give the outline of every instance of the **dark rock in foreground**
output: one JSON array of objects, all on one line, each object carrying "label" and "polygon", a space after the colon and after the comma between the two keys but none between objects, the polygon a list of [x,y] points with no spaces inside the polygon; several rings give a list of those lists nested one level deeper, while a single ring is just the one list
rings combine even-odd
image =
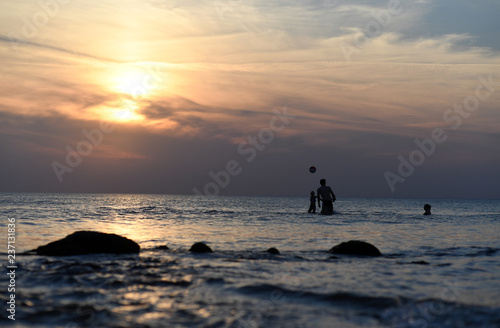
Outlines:
[{"label": "dark rock in foreground", "polygon": [[38,255],[61,256],[65,256],[91,254],[105,253],[112,254],[120,254],[139,253],[140,247],[137,243],[127,238],[118,235],[92,231],[77,231],[72,234],[67,236],[64,238],[39,247],[31,252],[33,252]]},{"label": "dark rock in foreground", "polygon": [[194,244],[193,244],[189,250],[190,252],[197,253],[209,253],[213,252],[211,248],[204,243],[202,242],[198,242]]},{"label": "dark rock in foreground", "polygon": [[271,249],[270,247],[267,251],[266,249],[266,252],[271,254],[275,254],[279,255],[280,253],[278,249],[273,247]]},{"label": "dark rock in foreground", "polygon": [[354,241],[343,242],[340,244],[333,247],[329,250],[330,253],[337,254],[357,255],[362,256],[381,256],[381,253],[376,247],[369,243],[362,241],[358,241],[354,240]]}]

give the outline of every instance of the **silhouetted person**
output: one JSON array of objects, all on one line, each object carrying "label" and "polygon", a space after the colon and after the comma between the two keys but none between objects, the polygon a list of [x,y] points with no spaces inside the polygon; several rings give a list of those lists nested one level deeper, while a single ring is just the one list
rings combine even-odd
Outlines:
[{"label": "silhouetted person", "polygon": [[326,186],[326,180],[321,178],[320,183],[321,187],[317,189],[318,199],[318,206],[321,207],[321,202],[323,202],[322,211],[321,209],[321,214],[333,214],[333,203],[336,199],[335,195],[332,190],[330,186]]},{"label": "silhouetted person", "polygon": [[431,215],[431,205],[427,204],[425,204],[424,207],[425,213],[422,215]]},{"label": "silhouetted person", "polygon": [[310,196],[310,206],[308,212],[309,213],[316,213],[316,200],[317,196],[315,196],[315,192],[313,191],[311,191]]}]

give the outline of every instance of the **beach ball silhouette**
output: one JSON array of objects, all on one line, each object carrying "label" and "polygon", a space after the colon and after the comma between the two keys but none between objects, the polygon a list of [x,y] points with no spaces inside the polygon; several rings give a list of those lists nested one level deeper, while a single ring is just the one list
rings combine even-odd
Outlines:
[{"label": "beach ball silhouette", "polygon": [[316,171],[316,167],[315,166],[311,166],[309,169],[310,174],[311,173],[315,173]]}]

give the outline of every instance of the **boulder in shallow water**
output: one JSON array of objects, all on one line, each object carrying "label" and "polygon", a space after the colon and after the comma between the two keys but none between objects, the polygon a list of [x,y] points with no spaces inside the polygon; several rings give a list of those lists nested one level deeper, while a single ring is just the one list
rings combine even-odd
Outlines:
[{"label": "boulder in shallow water", "polygon": [[72,234],[67,236],[64,238],[39,247],[33,251],[36,255],[65,256],[104,253],[113,254],[120,254],[139,253],[140,247],[137,243],[125,237],[113,234],[91,231],[77,231]]},{"label": "boulder in shallow water", "polygon": [[202,242],[198,242],[194,244],[193,244],[189,250],[190,252],[197,253],[209,253],[213,252],[211,248],[204,243]]},{"label": "boulder in shallow water", "polygon": [[376,247],[369,243],[362,241],[352,240],[347,242],[343,242],[340,244],[333,247],[329,250],[330,253],[337,254],[357,255],[360,256],[381,256],[381,253]]}]

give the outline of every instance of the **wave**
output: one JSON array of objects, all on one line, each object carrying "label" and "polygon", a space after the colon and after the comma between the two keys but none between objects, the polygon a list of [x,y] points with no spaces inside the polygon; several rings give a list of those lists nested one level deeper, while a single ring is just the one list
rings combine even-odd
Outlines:
[{"label": "wave", "polygon": [[236,291],[247,295],[257,295],[267,297],[270,295],[275,298],[277,294],[290,300],[308,301],[325,302],[333,305],[344,306],[367,307],[376,310],[381,310],[393,306],[398,306],[403,300],[402,298],[384,297],[383,296],[375,297],[348,292],[323,293],[319,293],[308,291],[297,291],[288,289],[281,286],[270,284],[260,284],[256,285],[249,285],[237,288]]},{"label": "wave", "polygon": [[469,247],[454,247],[441,249],[437,248],[429,248],[422,254],[426,256],[430,256],[443,257],[443,256],[450,257],[473,257],[488,256],[492,256],[496,255],[500,253],[500,248],[471,246]]},{"label": "wave", "polygon": [[395,327],[425,327],[429,328],[454,327],[482,327],[487,328],[500,326],[500,312],[498,308],[493,308],[485,306],[481,306],[460,304],[443,301],[442,299],[425,299],[423,300],[412,300],[394,307],[390,307],[386,309],[381,313],[380,320],[383,323]]},{"label": "wave", "polygon": [[235,212],[234,211],[226,210],[218,210],[210,209],[212,210],[207,210],[202,212],[202,213],[209,214],[235,214]]},{"label": "wave", "polygon": [[248,285],[233,289],[237,292],[249,297],[257,297],[270,300],[274,303],[283,305],[291,303],[305,303],[316,306],[322,305],[339,308],[346,313],[352,313],[358,315],[371,317],[383,325],[389,325],[393,327],[472,327],[500,327],[500,312],[498,308],[484,306],[463,304],[439,299],[414,299],[402,297],[374,296],[342,291],[331,293],[321,293],[288,289],[281,286],[270,284],[258,284],[256,285]]}]

